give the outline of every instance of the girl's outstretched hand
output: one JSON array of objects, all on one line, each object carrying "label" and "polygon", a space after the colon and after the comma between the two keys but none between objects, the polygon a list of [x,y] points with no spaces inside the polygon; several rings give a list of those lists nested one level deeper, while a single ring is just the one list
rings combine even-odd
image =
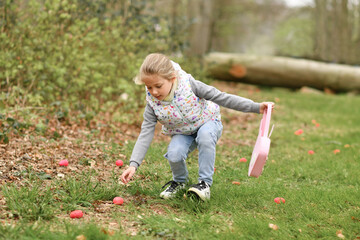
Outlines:
[{"label": "girl's outstretched hand", "polygon": [[271,104],[273,110],[275,103],[271,102],[263,102],[261,103],[260,104],[260,114],[263,114],[265,109],[267,109],[269,103],[270,104]]},{"label": "girl's outstretched hand", "polygon": [[121,178],[121,181],[125,184],[127,184],[132,178],[136,171],[136,168],[132,166],[131,166],[125,170],[122,174],[120,178]]}]

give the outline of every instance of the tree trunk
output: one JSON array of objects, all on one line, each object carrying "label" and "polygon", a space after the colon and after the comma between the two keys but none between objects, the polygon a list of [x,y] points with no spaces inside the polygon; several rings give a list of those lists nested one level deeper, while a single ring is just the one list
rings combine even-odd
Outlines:
[{"label": "tree trunk", "polygon": [[315,0],[315,12],[314,12],[316,22],[314,35],[315,39],[315,50],[314,48],[315,58],[317,59],[325,61],[329,61],[330,58],[331,60],[331,46],[330,42],[328,38],[332,36],[331,35],[330,31],[332,29],[328,26],[331,24],[328,11],[328,6],[329,2],[327,1],[319,0]]},{"label": "tree trunk", "polygon": [[203,56],[208,50],[210,46],[211,36],[211,28],[213,24],[212,11],[213,13],[213,0],[192,0],[188,2],[188,16],[191,23],[190,28],[189,41],[190,45],[188,55],[193,56]]},{"label": "tree trunk", "polygon": [[339,53],[340,57],[339,62],[342,63],[349,63],[351,59],[350,53],[351,45],[352,45],[351,38],[351,32],[350,28],[349,19],[348,0],[342,0],[340,4],[341,4],[340,11],[340,18],[338,22],[339,23],[338,27],[340,31],[338,32],[340,35],[340,46],[341,52]]},{"label": "tree trunk", "polygon": [[208,75],[215,78],[230,81],[235,81],[253,84],[272,86],[276,86],[292,88],[299,88],[305,86],[321,89],[329,88],[335,91],[360,91],[360,68],[344,65],[323,63],[314,61],[270,56],[259,56],[239,54],[213,52],[205,56],[205,62],[207,66]]},{"label": "tree trunk", "polygon": [[315,45],[314,53],[317,60],[320,60],[330,62],[346,64],[356,64],[358,57],[357,51],[358,45],[354,45],[352,36],[356,36],[352,32],[354,31],[356,23],[355,19],[357,18],[356,7],[358,3],[357,1],[342,0],[315,0],[315,7],[314,11],[315,27],[314,35]]}]

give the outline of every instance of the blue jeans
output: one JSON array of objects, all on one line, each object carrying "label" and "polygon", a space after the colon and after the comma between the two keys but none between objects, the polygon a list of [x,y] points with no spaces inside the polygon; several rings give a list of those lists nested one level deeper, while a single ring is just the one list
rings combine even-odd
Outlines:
[{"label": "blue jeans", "polygon": [[203,180],[211,186],[213,181],[212,177],[214,172],[215,159],[216,153],[216,144],[221,136],[223,127],[221,121],[208,121],[200,127],[196,134],[190,135],[181,135],[181,134],[172,136],[167,152],[163,157],[167,158],[171,168],[173,176],[173,180],[177,182],[186,182],[188,177],[188,171],[186,165],[186,161],[188,154],[194,150],[197,147],[199,151],[198,162],[199,166],[199,170],[198,172],[199,176],[198,180],[201,181]]}]

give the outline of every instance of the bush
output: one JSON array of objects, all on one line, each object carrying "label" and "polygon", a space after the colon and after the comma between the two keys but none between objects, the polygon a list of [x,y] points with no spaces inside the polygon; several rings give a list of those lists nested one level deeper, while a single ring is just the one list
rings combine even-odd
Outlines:
[{"label": "bush", "polygon": [[[137,100],[139,94],[144,89],[134,85],[132,81],[144,57],[150,52],[168,52],[168,23],[146,13],[138,14],[145,8],[144,4],[135,4],[124,1],[99,0],[95,1],[87,0],[34,0],[24,1],[7,0],[0,4],[0,46],[2,54],[0,56],[0,99],[3,103],[2,107],[25,106],[41,106],[61,101],[64,107],[86,106],[95,111],[100,111],[102,106],[125,106],[129,109],[135,108],[142,102]],[[133,1],[139,3],[143,3],[147,1]]]}]

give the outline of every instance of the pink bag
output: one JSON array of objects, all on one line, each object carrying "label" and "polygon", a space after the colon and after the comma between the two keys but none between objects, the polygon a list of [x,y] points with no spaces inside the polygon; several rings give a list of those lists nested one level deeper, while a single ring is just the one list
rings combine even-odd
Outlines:
[{"label": "pink bag", "polygon": [[256,177],[260,176],[263,170],[263,168],[268,157],[270,146],[270,137],[274,127],[274,124],[271,131],[269,135],[268,135],[270,123],[272,106],[269,104],[263,115],[263,117],[260,123],[259,133],[256,142],[255,146],[252,153],[251,160],[249,167],[248,176]]}]

